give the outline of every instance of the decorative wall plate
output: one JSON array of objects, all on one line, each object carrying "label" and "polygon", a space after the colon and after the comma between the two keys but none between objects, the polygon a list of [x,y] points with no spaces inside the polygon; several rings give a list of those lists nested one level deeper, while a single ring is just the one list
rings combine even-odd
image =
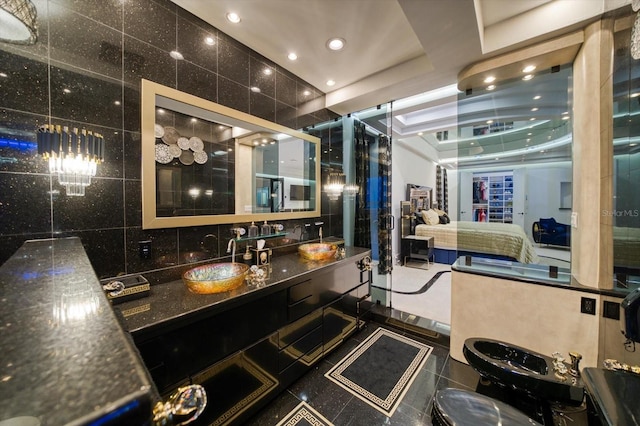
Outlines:
[{"label": "decorative wall plate", "polygon": [[174,158],[179,158],[182,153],[183,152],[177,144],[171,144],[173,145],[168,145],[169,151],[169,152],[173,157]]},{"label": "decorative wall plate", "polygon": [[198,137],[194,136],[189,139],[189,146],[194,152],[198,152],[203,151],[204,147],[204,144],[202,140]]},{"label": "decorative wall plate", "polygon": [[174,157],[170,154],[168,145],[159,144],[155,144],[155,160],[160,163],[162,164],[166,164],[170,163],[173,159]]},{"label": "decorative wall plate", "polygon": [[195,162],[199,164],[203,164],[207,162],[208,158],[208,154],[206,152],[202,151],[199,151],[194,153],[194,158]]},{"label": "decorative wall plate", "polygon": [[156,139],[157,138],[161,138],[163,137],[165,132],[164,127],[158,124],[155,124],[154,129]]},{"label": "decorative wall plate", "polygon": [[185,165],[189,165],[193,164],[194,160],[194,156],[192,151],[187,150],[183,150],[179,158],[180,162]]},{"label": "decorative wall plate", "polygon": [[172,144],[176,144],[178,139],[180,136],[179,132],[174,128],[172,127],[168,127],[168,126],[164,128],[164,134],[162,138],[163,142],[164,142],[169,145]]},{"label": "decorative wall plate", "polygon": [[177,145],[183,150],[188,150],[190,147],[190,143],[188,138],[184,137],[180,137],[177,141]]}]

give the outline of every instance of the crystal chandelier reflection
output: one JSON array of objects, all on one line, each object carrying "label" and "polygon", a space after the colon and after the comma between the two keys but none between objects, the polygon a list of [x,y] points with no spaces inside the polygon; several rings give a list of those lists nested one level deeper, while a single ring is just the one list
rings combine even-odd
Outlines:
[{"label": "crystal chandelier reflection", "polygon": [[335,201],[339,198],[342,193],[344,189],[346,179],[344,174],[332,172],[328,175],[327,182],[324,186],[324,189],[328,196],[329,200]]},{"label": "crystal chandelier reflection", "polygon": [[49,162],[49,171],[53,174],[57,174],[59,183],[66,187],[66,195],[71,196],[84,196],[86,187],[91,184],[91,179],[96,173],[98,164],[103,163],[104,151],[104,140],[103,135],[82,129],[80,132],[76,127],[70,132],[68,127],[45,125],[38,129],[37,139],[38,153]]},{"label": "crystal chandelier reflection", "polygon": [[37,16],[37,11],[35,5],[29,0],[0,0],[0,41],[9,43],[30,45],[36,43],[38,36],[38,32],[36,20]]}]

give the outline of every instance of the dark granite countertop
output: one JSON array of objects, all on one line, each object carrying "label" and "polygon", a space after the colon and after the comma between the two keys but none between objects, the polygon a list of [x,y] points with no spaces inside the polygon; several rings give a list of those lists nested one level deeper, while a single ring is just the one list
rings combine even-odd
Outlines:
[{"label": "dark granite countertop", "polygon": [[637,425],[640,418],[640,405],[637,400],[640,393],[640,375],[625,371],[615,371],[598,368],[587,367],[582,370],[583,379],[587,390],[599,414],[603,425],[616,426],[628,426]]},{"label": "dark granite countertop", "polygon": [[154,387],[129,335],[125,333],[104,293],[78,237],[27,241],[0,269],[0,333],[2,340],[0,355],[0,421],[20,416],[36,417],[42,425],[84,425],[106,416],[116,417],[126,409],[130,411],[141,410],[148,420],[151,405],[157,397]]},{"label": "dark granite countertop", "polygon": [[181,279],[162,284],[152,285],[149,296],[117,305],[125,319],[125,327],[133,333],[149,328],[166,324],[171,321],[190,318],[196,315],[205,313],[210,314],[223,311],[279,290],[289,283],[296,283],[296,278],[300,278],[311,271],[320,271],[347,263],[355,262],[370,254],[370,249],[351,247],[345,247],[346,254],[345,258],[339,260],[317,261],[308,261],[299,257],[297,253],[278,256],[274,256],[271,262],[271,272],[264,286],[258,288],[244,283],[238,288],[228,292],[215,294],[195,294],[189,291]]}]

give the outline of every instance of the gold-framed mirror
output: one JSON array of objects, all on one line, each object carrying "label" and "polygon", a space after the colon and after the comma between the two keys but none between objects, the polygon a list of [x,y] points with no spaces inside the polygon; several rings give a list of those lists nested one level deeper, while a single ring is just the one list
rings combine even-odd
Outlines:
[{"label": "gold-framed mirror", "polygon": [[279,220],[320,217],[320,142],[318,138],[168,87],[142,79],[142,124],[142,229],[194,226],[270,220]]}]

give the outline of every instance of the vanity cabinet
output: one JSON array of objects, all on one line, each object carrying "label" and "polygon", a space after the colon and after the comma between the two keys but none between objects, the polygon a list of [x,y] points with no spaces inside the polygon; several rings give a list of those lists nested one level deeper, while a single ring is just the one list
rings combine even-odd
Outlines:
[{"label": "vanity cabinet", "polygon": [[[298,274],[289,263],[285,269],[278,265],[278,259],[274,259],[273,270],[287,270],[293,277],[251,292],[246,298],[235,296],[204,308],[174,316],[169,320],[154,323],[131,330],[134,341],[160,393],[168,395],[181,385],[192,383],[201,384],[207,392],[209,406],[194,425],[241,424],[307,371],[324,356],[357,330],[359,321],[372,305],[369,299],[370,271],[361,272],[357,264],[368,252],[362,255],[313,269],[295,257],[291,258],[305,270]],[[169,293],[158,292],[157,298],[170,299]],[[187,295],[183,301],[174,301],[187,305],[193,296]],[[166,284],[184,286],[181,282]],[[362,304],[367,304],[367,309],[360,309]]]}]

